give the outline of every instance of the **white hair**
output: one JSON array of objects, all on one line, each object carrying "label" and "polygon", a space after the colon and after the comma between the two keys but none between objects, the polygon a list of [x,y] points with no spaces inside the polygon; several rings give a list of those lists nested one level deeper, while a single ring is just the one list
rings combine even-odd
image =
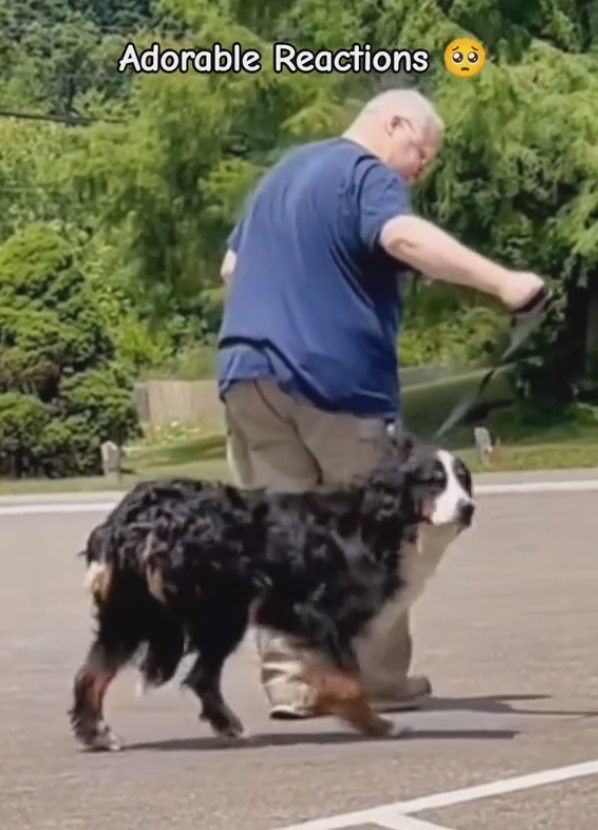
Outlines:
[{"label": "white hair", "polygon": [[357,117],[356,124],[372,115],[385,115],[402,116],[406,118],[417,118],[425,129],[441,134],[444,129],[444,125],[433,104],[420,93],[411,89],[391,89],[378,94],[365,105]]}]

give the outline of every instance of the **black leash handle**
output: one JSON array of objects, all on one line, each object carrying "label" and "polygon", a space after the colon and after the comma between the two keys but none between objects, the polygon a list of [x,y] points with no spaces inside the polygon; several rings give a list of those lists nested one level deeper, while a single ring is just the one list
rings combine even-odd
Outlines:
[{"label": "black leash handle", "polygon": [[511,314],[512,323],[510,341],[507,347],[483,377],[479,385],[462,399],[450,413],[436,433],[436,437],[440,438],[461,421],[481,398],[485,390],[496,373],[521,346],[524,342],[539,325],[543,315],[549,305],[552,295],[548,288],[543,287],[522,306]]}]

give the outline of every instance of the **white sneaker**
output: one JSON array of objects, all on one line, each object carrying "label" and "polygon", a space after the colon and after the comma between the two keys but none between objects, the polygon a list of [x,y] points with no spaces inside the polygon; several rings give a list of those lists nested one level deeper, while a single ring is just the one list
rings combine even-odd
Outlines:
[{"label": "white sneaker", "polygon": [[286,704],[283,703],[272,706],[270,710],[269,715],[270,719],[274,720],[287,721],[302,720],[312,718],[319,715],[311,707],[300,704]]}]

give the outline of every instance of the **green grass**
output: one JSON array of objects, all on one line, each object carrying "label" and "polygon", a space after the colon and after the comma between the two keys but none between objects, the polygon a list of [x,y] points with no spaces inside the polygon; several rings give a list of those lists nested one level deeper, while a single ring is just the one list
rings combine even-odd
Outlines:
[{"label": "green grass", "polygon": [[[229,479],[229,474],[224,457],[224,435],[178,443],[171,447],[141,449],[134,453],[127,463],[130,470],[118,484],[102,477],[53,480],[0,481],[0,494],[17,494],[75,492],[86,492],[128,489],[139,480],[159,477],[182,476]],[[529,436],[514,444],[503,438],[503,462],[492,468],[496,471],[539,470],[598,467],[598,437],[596,428],[569,431],[565,428],[552,427],[537,436],[536,442]],[[468,447],[457,447],[459,452],[477,473],[481,469],[470,443]]]},{"label": "green grass", "polygon": [[[474,388],[480,383],[487,370],[483,369],[453,377],[416,385],[410,385],[403,390],[401,395],[405,421],[408,426],[415,434],[426,437],[432,436],[456,405]],[[511,367],[504,367],[498,371],[484,393],[483,403],[494,406],[507,406],[513,403],[513,392],[510,380]],[[456,431],[448,436],[452,443],[460,434]]]},{"label": "green grass", "polygon": [[[484,396],[484,401],[496,407],[484,422],[500,437],[503,448],[503,461],[492,468],[497,471],[510,471],[598,467],[598,418],[590,408],[580,409],[558,422],[542,425],[527,421],[512,405],[512,391],[509,381],[509,369],[498,372]],[[166,444],[146,443],[128,450],[125,466],[130,469],[119,484],[101,477],[54,480],[0,481],[0,494],[17,494],[98,491],[130,488],[138,480],[172,475],[228,479],[229,473],[224,459],[225,439],[222,433],[207,434],[205,429],[196,429]],[[481,377],[484,372],[476,371],[458,377],[407,387],[403,394],[405,420],[410,429],[422,437],[431,437],[454,406]],[[460,426],[450,433],[442,443],[458,451],[476,472],[481,469],[472,448],[473,440],[471,427]]]},{"label": "green grass", "polygon": [[134,472],[124,475],[119,483],[102,477],[69,478],[56,480],[41,479],[19,480],[0,480],[0,495],[18,495],[96,492],[100,494],[104,491],[128,490],[140,480],[174,476],[202,477],[228,480],[230,477],[224,457],[217,460],[197,460],[184,464],[165,464],[154,467],[145,467],[142,463],[136,466]]},{"label": "green grass", "polygon": [[[206,459],[201,442],[190,442],[173,448],[172,455],[164,448],[159,451],[159,463],[156,463],[157,453],[152,452],[146,457],[140,453],[135,462],[131,473],[124,475],[121,482],[117,484],[102,477],[47,480],[0,481],[0,494],[47,494],[65,492],[99,492],[109,490],[127,490],[139,480],[159,477],[180,476],[215,478],[226,480],[230,478],[223,454]],[[598,467],[598,440],[594,429],[593,436],[585,436],[578,440],[521,444],[504,446],[502,463],[493,467],[494,471],[511,471]],[[482,471],[473,450],[468,448],[458,450],[476,472]],[[207,455],[214,455],[214,439]],[[219,440],[223,448],[224,440],[221,436]]]}]

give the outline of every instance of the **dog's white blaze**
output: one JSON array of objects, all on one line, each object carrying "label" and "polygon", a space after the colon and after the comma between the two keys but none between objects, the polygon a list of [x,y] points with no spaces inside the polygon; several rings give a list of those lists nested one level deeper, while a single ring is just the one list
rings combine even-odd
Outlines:
[{"label": "dog's white blaze", "polygon": [[460,483],[455,473],[454,462],[454,457],[451,453],[444,450],[438,450],[437,457],[445,471],[447,482],[445,489],[436,499],[433,512],[429,518],[432,525],[445,525],[457,521],[459,509],[464,503],[471,504],[472,500]]},{"label": "dog's white blaze", "polygon": [[93,562],[89,564],[84,577],[84,587],[87,592],[94,593],[98,582],[104,579],[107,569],[107,565],[104,563]]},{"label": "dog's white blaze", "polygon": [[135,698],[141,699],[145,697],[148,693],[148,686],[142,677],[141,679],[138,679],[135,685]]},{"label": "dog's white blaze", "polygon": [[367,633],[358,639],[355,645],[359,662],[365,677],[375,676],[377,682],[397,683],[395,677],[384,678],[379,675],[387,661],[385,653],[393,646],[393,630],[399,631],[400,620],[422,594],[429,580],[435,573],[446,549],[459,533],[459,528],[453,524],[445,524],[441,526],[420,525],[416,542],[405,545],[400,558],[400,573],[405,582],[403,587],[393,599],[387,602],[370,624]]},{"label": "dog's white blaze", "polygon": [[354,644],[364,677],[373,678],[374,683],[383,687],[396,685],[397,676],[386,675],[384,667],[388,662],[388,652],[393,648],[401,648],[401,643],[396,640],[404,636],[404,628],[400,620],[407,613],[423,592],[428,582],[435,573],[447,548],[456,538],[462,529],[459,523],[460,508],[465,504],[472,504],[473,500],[460,483],[456,475],[453,454],[440,449],[436,454],[446,473],[446,485],[442,493],[437,497],[428,523],[419,525],[416,542],[405,544],[400,552],[399,567],[404,585],[397,595],[387,602],[371,622],[366,632]]}]

